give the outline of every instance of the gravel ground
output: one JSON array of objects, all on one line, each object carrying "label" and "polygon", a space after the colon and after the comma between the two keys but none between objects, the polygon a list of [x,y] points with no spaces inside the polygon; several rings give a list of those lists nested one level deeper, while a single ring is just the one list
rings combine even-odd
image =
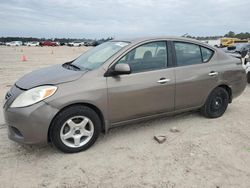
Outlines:
[{"label": "gravel ground", "polygon": [[[2,113],[2,107],[0,111],[0,187],[105,187],[109,188],[116,187],[221,187],[243,187],[250,188],[250,117],[249,113],[250,105],[250,86],[247,87],[243,94],[232,102],[223,117],[216,119],[207,119],[201,116],[196,112],[191,112],[178,115],[112,129],[105,135],[101,135],[96,144],[85,152],[74,154],[63,154],[50,145],[41,145],[31,146],[23,145],[10,141],[7,137],[7,132]],[[0,47],[0,98],[2,99],[9,88],[19,77],[35,69],[68,61],[78,56],[88,48],[82,47],[78,48],[62,47]],[[158,144],[152,137],[159,134],[167,137],[166,141],[162,144]],[[177,128],[181,132],[170,132],[173,127]],[[22,55],[27,56],[27,61],[21,62]]]}]

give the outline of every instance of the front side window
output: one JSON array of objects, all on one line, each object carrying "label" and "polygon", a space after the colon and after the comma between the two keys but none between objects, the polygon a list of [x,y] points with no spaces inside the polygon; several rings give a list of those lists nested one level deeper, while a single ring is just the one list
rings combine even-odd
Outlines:
[{"label": "front side window", "polygon": [[106,42],[96,47],[91,49],[72,62],[72,64],[83,69],[87,69],[91,70],[95,69],[99,67],[112,56],[119,51],[124,47],[128,45],[128,43],[126,42],[120,42],[113,41],[109,42]]},{"label": "front side window", "polygon": [[131,71],[133,73],[147,71],[153,70],[162,69],[167,67],[167,51],[166,42],[161,41],[163,42],[153,42],[142,45],[134,49],[128,53],[121,59],[117,62],[120,63],[126,63],[130,65]]},{"label": "front side window", "polygon": [[174,44],[176,55],[177,65],[180,66],[190,65],[195,64],[199,64],[203,62],[202,60],[201,51],[199,45],[189,43],[179,42],[174,42]]}]

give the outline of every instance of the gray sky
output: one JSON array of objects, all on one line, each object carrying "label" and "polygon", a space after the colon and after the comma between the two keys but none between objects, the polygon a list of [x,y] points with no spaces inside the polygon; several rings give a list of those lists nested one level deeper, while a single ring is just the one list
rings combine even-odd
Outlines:
[{"label": "gray sky", "polygon": [[178,36],[187,33],[196,36],[221,35],[231,30],[238,32],[250,32],[250,21],[249,16],[250,0],[32,0],[0,0],[0,36],[20,36],[45,37],[96,38],[112,36],[117,38],[122,37],[168,35]]}]

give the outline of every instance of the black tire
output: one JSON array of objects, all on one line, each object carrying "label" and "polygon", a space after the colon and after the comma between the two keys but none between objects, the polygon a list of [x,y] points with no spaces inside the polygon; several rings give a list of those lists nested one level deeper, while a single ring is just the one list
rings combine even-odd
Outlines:
[{"label": "black tire", "polygon": [[247,77],[247,82],[250,83],[250,72],[248,72]]},{"label": "black tire", "polygon": [[[100,133],[101,129],[101,121],[99,117],[96,112],[92,109],[86,106],[80,105],[76,105],[69,107],[60,112],[54,119],[51,125],[50,138],[52,142],[57,148],[63,152],[68,153],[74,153],[86,150],[94,144],[98,137]],[[84,116],[91,120],[94,126],[94,131],[92,136],[90,140],[84,145],[80,147],[75,148],[65,145],[61,139],[60,134],[61,129],[63,125],[64,125],[66,121],[75,116]]]},{"label": "black tire", "polygon": [[211,92],[207,99],[205,104],[204,105],[201,109],[201,113],[206,117],[211,118],[217,118],[222,116],[226,110],[228,106],[229,100],[229,94],[226,89],[225,89],[221,87],[217,87]]}]

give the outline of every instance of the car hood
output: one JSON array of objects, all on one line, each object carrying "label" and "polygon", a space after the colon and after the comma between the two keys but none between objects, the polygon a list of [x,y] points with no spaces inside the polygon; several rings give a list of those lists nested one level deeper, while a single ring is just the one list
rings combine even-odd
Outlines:
[{"label": "car hood", "polygon": [[46,85],[54,85],[67,82],[73,81],[79,79],[82,75],[86,73],[88,71],[80,71],[70,70],[65,68],[61,65],[57,65],[49,67],[40,69],[32,72],[25,75],[21,78],[15,83],[17,87],[21,88],[26,90],[37,86]]}]

